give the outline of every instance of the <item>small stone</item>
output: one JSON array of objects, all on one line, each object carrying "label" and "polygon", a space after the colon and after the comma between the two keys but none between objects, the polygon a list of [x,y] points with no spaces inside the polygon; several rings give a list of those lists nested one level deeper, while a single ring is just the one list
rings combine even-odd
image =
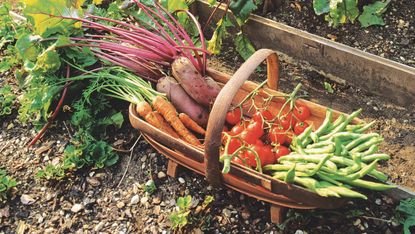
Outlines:
[{"label": "small stone", "polygon": [[100,181],[95,177],[87,177],[86,181],[89,182],[87,183],[94,187],[98,187],[100,185]]},{"label": "small stone", "polygon": [[84,206],[81,204],[74,204],[71,209],[72,212],[75,213],[76,213],[84,209]]},{"label": "small stone", "polygon": [[25,205],[29,205],[34,203],[35,202],[35,198],[34,200],[30,195],[24,194],[20,197],[20,201]]},{"label": "small stone", "polygon": [[222,212],[226,217],[230,217],[231,215],[231,211],[230,210],[225,208],[225,209],[222,210]]},{"label": "small stone", "polygon": [[377,110],[378,112],[379,108],[375,106],[373,108],[376,112]]},{"label": "small stone", "polygon": [[249,210],[245,209],[243,210],[241,215],[244,220],[248,220],[250,218],[250,214]]},{"label": "small stone", "polygon": [[6,217],[4,218],[6,218],[10,216],[9,207],[10,206],[5,206],[4,208],[0,209],[0,218]]},{"label": "small stone", "polygon": [[158,172],[157,176],[160,180],[161,179],[166,177],[166,175],[163,171],[159,171],[161,172]]},{"label": "small stone", "polygon": [[158,204],[156,207],[155,205],[153,212],[155,215],[159,215],[161,210],[161,208]]},{"label": "small stone", "polygon": [[139,201],[140,200],[138,195],[134,195],[131,199],[130,204],[133,205],[137,204]]},{"label": "small stone", "polygon": [[147,156],[145,155],[141,158],[141,162],[145,162],[147,158]]},{"label": "small stone", "polygon": [[100,222],[94,227],[94,231],[97,232],[99,232],[101,229],[102,231],[102,229],[105,225],[106,224],[102,221]]},{"label": "small stone", "polygon": [[178,180],[181,184],[184,184],[185,182],[185,180],[181,177],[179,177]]},{"label": "small stone", "polygon": [[124,202],[117,202],[116,207],[117,205],[117,208],[121,209],[122,208],[126,205],[125,204]]},{"label": "small stone", "polygon": [[361,224],[361,220],[360,219],[356,219],[353,223],[354,226],[357,226]]},{"label": "small stone", "polygon": [[50,144],[48,145],[43,146],[39,147],[36,151],[35,149],[35,155],[36,155],[38,156],[47,151],[51,148],[52,145]]},{"label": "small stone", "polygon": [[144,198],[143,196],[140,200],[140,203],[143,204],[147,203],[149,199],[146,195]]},{"label": "small stone", "polygon": [[302,230],[297,230],[296,229],[295,234],[304,234],[306,233]]},{"label": "small stone", "polygon": [[154,199],[153,197],[152,203],[157,205],[161,203],[161,199],[159,197],[155,197]]},{"label": "small stone", "polygon": [[377,205],[381,205],[381,199],[376,199],[375,202]]}]

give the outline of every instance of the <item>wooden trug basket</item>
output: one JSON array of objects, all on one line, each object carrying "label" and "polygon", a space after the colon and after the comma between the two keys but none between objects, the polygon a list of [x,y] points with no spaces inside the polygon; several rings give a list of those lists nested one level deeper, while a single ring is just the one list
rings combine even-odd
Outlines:
[{"label": "wooden trug basket", "polygon": [[[159,152],[169,158],[168,175],[176,177],[178,165],[183,166],[205,176],[210,184],[215,187],[225,186],[239,192],[271,204],[271,222],[278,223],[282,222],[285,208],[306,209],[320,208],[327,209],[337,208],[348,200],[344,198],[323,197],[304,188],[275,179],[270,176],[242,166],[232,163],[229,174],[221,174],[222,165],[219,161],[219,151],[221,144],[221,134],[225,121],[226,114],[231,104],[237,104],[250,92],[259,85],[247,80],[259,65],[265,60],[267,61],[267,88],[261,89],[255,101],[259,106],[263,101],[261,97],[267,97],[267,92],[279,96],[284,94],[277,91],[279,70],[277,52],[266,49],[261,49],[254,53],[237,71],[232,77],[208,68],[208,75],[221,85],[224,85],[216,100],[210,113],[204,144],[204,150],[195,147],[179,139],[174,138],[156,128],[139,118],[133,103],[129,108],[129,118],[133,127],[140,130],[146,140]],[[311,116],[308,121],[316,128],[320,126],[325,117],[327,107],[319,105],[309,101],[299,99],[299,103],[308,106],[311,111]],[[273,113],[277,113],[278,109],[285,100],[281,97],[273,100],[269,110]],[[333,111],[333,117],[336,118],[341,112]],[[248,111],[244,110],[245,115],[252,115]],[[358,118],[353,122],[361,122]]]}]

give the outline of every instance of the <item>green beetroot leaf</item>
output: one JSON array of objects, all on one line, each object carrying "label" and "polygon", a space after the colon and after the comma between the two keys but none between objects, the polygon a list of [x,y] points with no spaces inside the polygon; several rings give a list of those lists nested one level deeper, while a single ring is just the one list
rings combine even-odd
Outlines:
[{"label": "green beetroot leaf", "polygon": [[214,102],[221,89],[219,85],[208,78],[202,76],[189,59],[185,57],[178,57],[171,65],[172,69],[172,73],[175,78],[181,85],[186,92],[198,103],[204,106],[211,106]]}]

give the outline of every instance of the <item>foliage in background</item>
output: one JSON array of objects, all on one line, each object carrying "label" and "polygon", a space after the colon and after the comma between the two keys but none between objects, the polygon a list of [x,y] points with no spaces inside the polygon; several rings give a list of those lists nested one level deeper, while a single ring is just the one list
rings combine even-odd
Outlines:
[{"label": "foliage in background", "polygon": [[414,227],[415,225],[415,199],[409,199],[411,198],[405,200],[401,200],[399,205],[397,208],[397,210],[403,214],[403,218],[401,221],[401,222],[404,226],[404,234],[410,234],[414,232],[411,232],[410,227]]},{"label": "foliage in background", "polygon": [[0,201],[7,198],[7,194],[9,190],[17,185],[17,182],[13,179],[8,176],[7,175],[6,171],[2,169],[0,169]]},{"label": "foliage in background", "polygon": [[10,85],[6,85],[1,88],[0,89],[0,116],[10,115],[12,111],[12,109],[13,103],[16,97],[13,93]]},{"label": "foliage in background", "polygon": [[192,207],[192,195],[188,195],[184,197],[179,197],[176,202],[176,210],[169,215],[169,219],[172,224],[172,228],[176,230],[180,230],[184,228],[187,224],[199,222],[202,227],[210,222],[210,216],[203,216],[208,211],[208,207],[210,203],[214,200],[214,197],[209,195],[204,198],[202,205],[197,208],[193,212]]},{"label": "foliage in background", "polygon": [[[262,1],[246,0],[232,0],[229,4],[229,9],[232,13],[234,20],[230,15],[226,14],[217,22],[216,27],[211,38],[208,42],[208,50],[214,54],[219,54],[222,48],[223,40],[230,35],[228,30],[231,28],[237,29],[236,37],[233,41],[235,45],[236,51],[240,54],[242,58],[247,59],[255,52],[255,49],[248,37],[243,33],[242,27],[246,22],[250,14],[260,5]],[[213,7],[220,1],[212,0],[208,3]]]},{"label": "foliage in background", "polygon": [[313,0],[313,7],[316,14],[319,15],[325,14],[325,19],[330,23],[328,24],[334,27],[338,27],[340,24],[344,24],[348,22],[354,23],[357,17],[362,27],[368,27],[372,25],[383,25],[385,24],[382,18],[382,14],[386,11],[387,7],[391,0],[386,0],[378,1],[374,3],[367,5],[363,7],[363,12],[360,12],[358,5],[358,0]]}]

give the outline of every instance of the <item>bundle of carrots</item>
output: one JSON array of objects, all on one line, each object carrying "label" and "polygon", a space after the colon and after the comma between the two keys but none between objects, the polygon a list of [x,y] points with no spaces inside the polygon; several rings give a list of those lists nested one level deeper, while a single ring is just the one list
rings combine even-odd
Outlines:
[{"label": "bundle of carrots", "polygon": [[[201,147],[202,145],[198,138],[190,131],[203,135],[205,134],[205,130],[189,117],[187,114],[183,113],[178,114],[176,108],[166,99],[164,94],[158,92],[153,89],[150,83],[135,75],[119,67],[106,68],[112,72],[110,73],[106,73],[104,79],[97,89],[104,92],[106,95],[131,102],[136,105],[136,111],[144,120],[150,124],[175,138],[180,138],[194,146]],[[90,75],[92,79],[93,76],[102,77],[98,72]]]}]

